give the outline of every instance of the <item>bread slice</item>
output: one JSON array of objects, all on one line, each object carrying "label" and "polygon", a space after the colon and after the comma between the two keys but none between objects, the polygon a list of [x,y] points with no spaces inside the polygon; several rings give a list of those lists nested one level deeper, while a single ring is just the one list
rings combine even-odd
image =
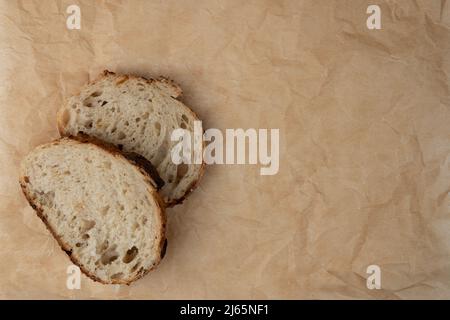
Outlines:
[{"label": "bread slice", "polygon": [[38,147],[25,157],[21,164],[20,184],[24,193],[30,204],[69,257],[87,275],[93,279],[106,284],[128,284],[144,275],[159,263],[165,251],[165,215],[162,203],[150,177],[142,167],[128,160],[116,149],[93,140],[82,138],[62,138],[55,141]]},{"label": "bread slice", "polygon": [[199,119],[190,109],[177,99],[181,94],[181,89],[172,82],[166,79],[148,79],[126,75],[119,75],[105,70],[98,79],[84,87],[78,95],[70,97],[59,111],[57,116],[58,128],[61,135],[66,136],[84,133],[110,143],[128,152],[134,152],[143,156],[152,163],[165,183],[161,190],[161,194],[168,207],[181,202],[186,196],[197,184],[203,172],[204,164],[174,164],[171,159],[171,149],[177,142],[172,142],[170,138],[172,131],[178,128],[182,128],[190,131],[193,139],[194,121]]}]

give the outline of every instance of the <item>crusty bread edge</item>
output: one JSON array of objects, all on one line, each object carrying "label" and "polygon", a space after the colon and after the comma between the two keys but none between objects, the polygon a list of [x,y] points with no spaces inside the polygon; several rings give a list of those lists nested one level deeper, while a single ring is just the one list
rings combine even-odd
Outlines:
[{"label": "crusty bread edge", "polygon": [[175,205],[182,204],[191,193],[192,192],[199,186],[201,178],[203,177],[206,168],[206,164],[203,160],[201,166],[199,170],[199,174],[197,179],[191,183],[190,187],[187,190],[181,198],[165,203],[165,206],[168,208],[174,207]]},{"label": "crusty bread edge", "polygon": [[148,190],[152,197],[156,200],[157,208],[157,212],[161,220],[160,241],[158,246],[159,258],[152,266],[134,277],[126,280],[120,279],[114,279],[110,282],[104,281],[88,271],[73,255],[69,245],[63,241],[61,237],[58,236],[55,230],[51,227],[43,213],[43,208],[36,204],[28,191],[27,182],[27,177],[21,175],[19,178],[19,182],[23,193],[29,204],[35,211],[37,215],[42,221],[55,239],[61,248],[69,257],[72,262],[79,267],[83,273],[93,280],[105,284],[124,284],[128,285],[144,276],[158,266],[163,257],[164,257],[167,245],[166,232],[166,219],[164,202],[157,192],[152,183],[152,179],[144,169],[127,159],[118,149],[90,138],[82,137],[71,138],[67,137],[63,137],[55,140],[46,145],[57,144],[66,139],[77,141],[80,143],[89,143],[96,146],[106,152],[111,154],[115,157],[119,157],[136,167],[139,172],[143,175],[144,179],[149,186]]},{"label": "crusty bread edge", "polygon": [[[100,81],[104,78],[110,75],[115,75],[123,77],[123,81],[126,81],[131,78],[135,79],[139,79],[144,81],[150,84],[154,81],[160,81],[172,87],[172,89],[177,93],[176,97],[171,95],[171,97],[178,100],[182,95],[182,91],[181,87],[172,80],[163,76],[158,79],[148,79],[144,77],[132,75],[119,75],[114,72],[108,70],[104,70],[96,79],[92,81],[87,84],[80,90],[78,94],[81,94],[81,91],[90,86]],[[195,190],[198,186],[206,168],[206,163],[202,160],[201,166],[199,170],[199,174],[197,179],[191,183],[191,186],[187,190],[182,197],[173,200],[168,202],[163,201],[165,207],[172,207],[183,202],[193,190]],[[57,120],[57,128],[59,133],[61,137],[68,136],[63,133],[65,128],[63,124],[62,113],[67,106],[64,106],[58,110],[56,118]],[[195,120],[200,120],[196,113],[189,107],[183,102],[182,102],[186,109],[191,113]],[[202,154],[205,147],[205,143],[206,142],[202,141]],[[64,103],[67,104],[67,101]]]}]

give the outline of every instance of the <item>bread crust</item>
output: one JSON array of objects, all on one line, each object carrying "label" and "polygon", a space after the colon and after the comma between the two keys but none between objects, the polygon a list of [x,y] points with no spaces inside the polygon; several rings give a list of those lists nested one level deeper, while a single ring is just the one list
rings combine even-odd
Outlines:
[{"label": "bread crust", "polygon": [[126,158],[121,151],[113,146],[91,137],[85,136],[78,136],[76,137],[63,137],[46,144],[47,145],[54,145],[69,140],[81,143],[90,143],[112,155],[128,162],[138,170],[143,176],[145,181],[149,186],[148,190],[151,196],[156,200],[157,208],[157,213],[161,221],[160,237],[160,241],[158,245],[159,258],[150,268],[144,269],[134,277],[128,280],[120,279],[112,279],[111,282],[104,281],[87,270],[72,254],[72,250],[69,245],[62,240],[48,222],[43,213],[43,208],[36,203],[30,194],[27,186],[28,182],[28,177],[24,176],[19,176],[19,183],[23,193],[28,202],[53,236],[61,248],[69,257],[72,262],[79,267],[83,273],[93,280],[105,284],[124,284],[129,285],[157,267],[164,256],[167,244],[166,233],[166,219],[164,202],[156,190],[152,178],[144,168],[132,161]]},{"label": "bread crust", "polygon": [[[120,83],[133,79],[144,81],[150,84],[153,82],[160,82],[170,88],[171,97],[178,100],[182,97],[182,90],[180,86],[170,79],[162,76],[157,79],[141,77],[142,76],[128,75],[121,75],[105,69],[96,79],[90,82],[83,87],[80,92],[87,87],[94,85],[98,82],[109,76],[114,76],[119,78]],[[199,173],[197,179],[191,183],[191,186],[187,190],[182,197],[168,201],[163,201],[165,207],[172,207],[183,202],[193,190],[195,190],[198,186],[206,168],[206,163],[204,162],[202,156],[202,163],[200,164]],[[64,107],[57,111],[57,128],[60,136],[66,136],[64,133],[65,128],[63,118]],[[201,121],[194,111],[183,103],[184,104],[195,120]],[[205,147],[205,142],[202,140],[202,154]]]}]

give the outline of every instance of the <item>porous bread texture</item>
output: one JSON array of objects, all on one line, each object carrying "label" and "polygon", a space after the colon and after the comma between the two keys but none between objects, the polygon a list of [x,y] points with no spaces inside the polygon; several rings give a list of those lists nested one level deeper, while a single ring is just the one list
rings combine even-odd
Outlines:
[{"label": "porous bread texture", "polygon": [[112,144],[127,152],[134,152],[143,156],[152,163],[165,184],[159,192],[168,207],[181,202],[186,196],[197,184],[203,172],[204,164],[174,164],[171,159],[171,151],[176,142],[170,140],[172,131],[178,128],[189,130],[194,139],[194,121],[199,119],[190,109],[177,99],[181,94],[181,89],[172,82],[166,79],[160,79],[156,80],[117,74],[106,71],[96,80],[84,87],[78,95],[70,97],[58,113],[58,129],[62,136],[75,136],[81,132]]},{"label": "porous bread texture", "polygon": [[38,147],[25,157],[21,164],[20,183],[27,199],[72,261],[79,266],[81,270],[93,279],[103,283],[128,284],[142,276],[157,265],[162,258],[165,242],[165,215],[158,195],[149,176],[139,167],[131,163],[116,150],[106,149],[93,143],[65,138]]}]

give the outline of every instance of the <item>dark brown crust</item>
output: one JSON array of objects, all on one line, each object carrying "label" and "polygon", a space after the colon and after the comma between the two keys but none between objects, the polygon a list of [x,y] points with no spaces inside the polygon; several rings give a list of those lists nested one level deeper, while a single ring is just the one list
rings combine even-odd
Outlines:
[{"label": "dark brown crust", "polygon": [[167,242],[165,235],[166,231],[166,219],[164,202],[163,201],[154,187],[152,179],[146,171],[138,165],[129,161],[118,149],[97,139],[85,136],[79,136],[75,137],[62,137],[46,145],[53,145],[58,144],[66,140],[76,141],[80,143],[89,143],[98,147],[116,157],[121,158],[135,166],[143,176],[149,187],[148,191],[156,201],[161,222],[160,238],[160,242],[158,246],[159,258],[151,267],[138,273],[135,277],[128,280],[112,279],[110,283],[102,280],[91,273],[72,255],[72,251],[69,245],[62,240],[48,222],[43,212],[43,210],[34,200],[29,194],[27,185],[29,182],[28,176],[22,176],[19,178],[19,182],[24,195],[30,205],[35,211],[37,215],[43,222],[52,235],[56,240],[62,249],[69,257],[72,262],[79,267],[81,271],[93,280],[105,284],[124,284],[128,285],[142,277],[152,270],[159,264],[165,253]]},{"label": "dark brown crust", "polygon": [[172,97],[179,100],[182,96],[182,90],[179,85],[169,78],[161,76],[156,79],[143,77],[141,76],[116,74],[116,73],[108,70],[104,70],[94,81],[87,85],[91,85],[96,83],[109,76],[116,76],[120,78],[115,84],[121,84],[131,79],[141,80],[150,84],[153,82],[159,82],[163,83],[172,89],[173,93]]},{"label": "dark brown crust", "polygon": [[[168,78],[162,76],[157,79],[147,78],[138,76],[130,75],[121,75],[114,72],[108,70],[104,70],[96,79],[86,85],[86,86],[90,86],[95,84],[105,78],[109,76],[115,76],[120,77],[120,84],[130,79],[136,79],[144,81],[150,84],[155,81],[161,82],[171,87],[175,95],[170,95],[175,99],[180,100],[182,94],[182,90],[179,85],[172,80]],[[206,168],[206,164],[203,160],[202,162],[197,179],[191,183],[191,185],[184,194],[181,198],[166,202],[164,201],[166,207],[172,207],[183,202],[193,190],[195,190],[198,186]],[[61,136],[65,136],[60,112],[65,108],[63,108],[58,111],[57,118],[57,125],[58,131]],[[190,108],[183,103],[183,104],[196,120],[199,120],[199,118],[195,112]],[[205,147],[204,141],[202,151],[203,151]],[[81,92],[85,87],[79,91]]]},{"label": "dark brown crust", "polygon": [[161,177],[159,175],[156,169],[151,163],[151,162],[144,157],[134,152],[122,152],[125,157],[130,161],[139,166],[147,172],[151,177],[155,183],[156,185],[157,190],[159,190],[163,187],[165,183]]}]

